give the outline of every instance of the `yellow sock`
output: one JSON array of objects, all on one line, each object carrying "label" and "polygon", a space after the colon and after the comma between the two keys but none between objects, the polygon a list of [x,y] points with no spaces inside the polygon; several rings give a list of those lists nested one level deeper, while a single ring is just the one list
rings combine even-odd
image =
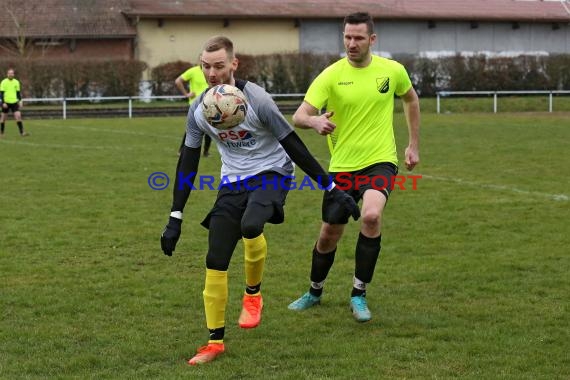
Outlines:
[{"label": "yellow sock", "polygon": [[267,254],[267,244],[263,233],[257,237],[252,239],[243,238],[245,255],[245,268],[246,286],[255,286],[261,283],[263,275],[264,264]]},{"label": "yellow sock", "polygon": [[219,271],[210,269],[206,269],[206,273],[205,288],[203,292],[204,305],[205,309],[206,319],[208,329],[213,329],[220,328],[225,326],[225,311],[228,295],[228,288],[227,271]]}]

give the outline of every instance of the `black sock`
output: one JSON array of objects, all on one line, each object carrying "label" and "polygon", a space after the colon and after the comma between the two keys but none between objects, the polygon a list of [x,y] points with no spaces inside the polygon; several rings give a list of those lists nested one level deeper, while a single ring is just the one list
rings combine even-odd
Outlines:
[{"label": "black sock", "polygon": [[261,283],[258,284],[254,286],[246,286],[246,290],[245,288],[246,293],[251,295],[256,294],[260,292]]},{"label": "black sock", "polygon": [[[381,235],[375,238],[369,238],[360,233],[359,236],[356,247],[355,258],[355,277],[366,284],[371,282],[381,249]],[[352,296],[365,294],[365,289],[359,289],[353,286]]]},{"label": "black sock", "polygon": [[310,278],[312,283],[309,292],[313,295],[319,297],[321,296],[323,290],[322,286],[334,262],[336,248],[332,251],[328,253],[319,253],[315,245],[313,251],[311,273]]},{"label": "black sock", "polygon": [[178,153],[181,154],[183,149],[185,145],[186,134],[184,134],[179,148]]},{"label": "black sock", "polygon": [[210,136],[206,135],[204,135],[204,148],[203,150],[205,155],[209,153],[210,148],[212,140]]},{"label": "black sock", "polygon": [[225,327],[220,327],[222,328],[213,329],[209,329],[209,340],[223,340],[225,331]]},{"label": "black sock", "polygon": [[0,123],[0,132],[3,133],[4,133],[5,127],[5,123]]},{"label": "black sock", "polygon": [[18,121],[17,123],[18,129],[19,127],[20,134],[23,134],[23,123],[20,121]]},{"label": "black sock", "polygon": [[366,290],[364,290],[353,287],[352,289],[351,296],[351,297],[360,296],[365,297],[366,295]]}]

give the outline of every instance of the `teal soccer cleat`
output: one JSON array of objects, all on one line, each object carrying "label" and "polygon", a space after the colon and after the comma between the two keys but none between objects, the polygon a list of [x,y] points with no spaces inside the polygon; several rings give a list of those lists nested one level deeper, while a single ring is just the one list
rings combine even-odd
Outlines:
[{"label": "teal soccer cleat", "polygon": [[309,291],[302,296],[298,299],[291,303],[288,307],[288,309],[292,310],[299,311],[305,310],[314,306],[320,304],[320,298],[322,297],[319,297],[312,295]]},{"label": "teal soccer cleat", "polygon": [[350,306],[354,317],[358,322],[365,322],[369,321],[372,317],[371,318],[371,313],[367,306],[366,298],[362,296],[351,296]]}]

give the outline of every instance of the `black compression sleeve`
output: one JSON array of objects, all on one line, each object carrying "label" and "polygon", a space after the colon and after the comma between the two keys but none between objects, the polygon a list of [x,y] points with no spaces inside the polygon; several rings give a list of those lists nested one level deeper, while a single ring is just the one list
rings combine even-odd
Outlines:
[{"label": "black compression sleeve", "polygon": [[328,174],[316,160],[296,133],[297,132],[293,131],[283,139],[279,141],[289,156],[306,174],[325,188],[326,188],[331,184],[332,179]]},{"label": "black compression sleeve", "polygon": [[200,157],[200,148],[191,148],[184,146],[181,152],[176,169],[176,178],[173,193],[173,202],[171,211],[178,211],[182,212],[190,195],[197,173]]},{"label": "black compression sleeve", "polygon": [[18,101],[21,101],[22,97],[21,99],[21,92],[19,91],[17,91],[17,97]]}]

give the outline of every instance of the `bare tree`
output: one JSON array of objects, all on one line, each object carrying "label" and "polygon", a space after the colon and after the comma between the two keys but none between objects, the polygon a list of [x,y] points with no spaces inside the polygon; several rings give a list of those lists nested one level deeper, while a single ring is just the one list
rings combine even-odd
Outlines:
[{"label": "bare tree", "polygon": [[[5,27],[0,29],[5,32],[0,37],[0,50],[12,56],[24,58],[28,58],[35,54],[44,55],[47,49],[59,43],[59,39],[48,36],[42,36],[38,29],[38,15],[42,15],[48,12],[48,7],[44,1],[38,0],[28,0],[24,1],[10,0],[1,0],[0,3],[3,3],[3,8]],[[37,49],[41,49],[38,53]]]}]

